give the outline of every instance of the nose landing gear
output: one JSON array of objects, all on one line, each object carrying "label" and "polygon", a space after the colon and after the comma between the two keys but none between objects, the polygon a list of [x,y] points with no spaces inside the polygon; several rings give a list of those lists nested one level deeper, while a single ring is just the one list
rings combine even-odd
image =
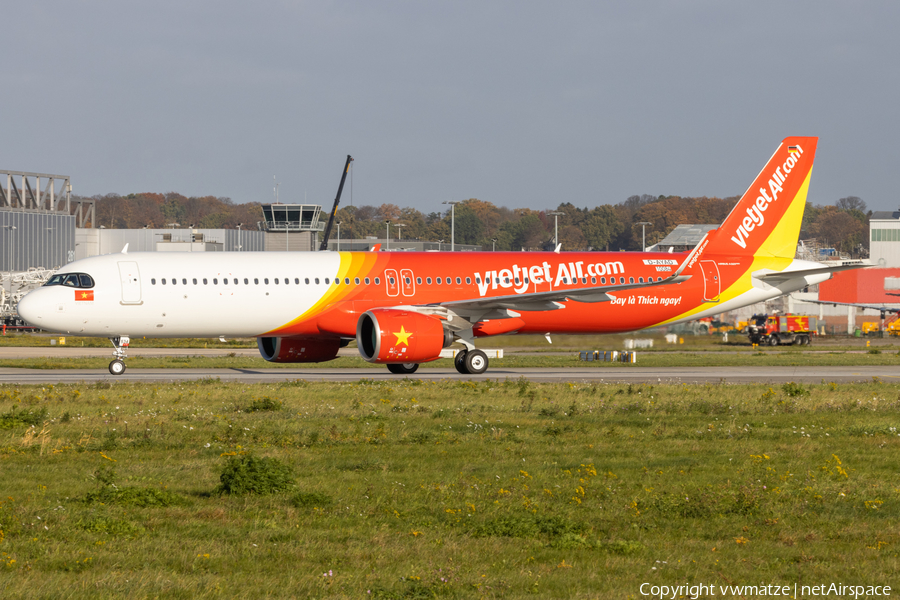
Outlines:
[{"label": "nose landing gear", "polygon": [[126,351],[130,343],[130,339],[128,336],[110,337],[110,342],[114,345],[115,349],[113,354],[115,358],[109,365],[109,372],[113,375],[120,375],[124,373],[126,369],[126,366],[123,359],[126,359]]}]

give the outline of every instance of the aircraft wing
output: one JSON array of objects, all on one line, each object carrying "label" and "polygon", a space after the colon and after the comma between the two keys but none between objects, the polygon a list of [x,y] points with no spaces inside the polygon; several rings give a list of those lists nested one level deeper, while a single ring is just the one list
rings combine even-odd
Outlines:
[{"label": "aircraft wing", "polygon": [[810,275],[815,275],[874,266],[869,260],[840,260],[838,261],[828,261],[820,263],[821,267],[801,269],[786,269],[782,271],[776,271],[760,273],[754,273],[753,277],[760,279],[768,283],[776,284],[779,282]]},{"label": "aircraft wing", "polygon": [[473,316],[495,311],[499,314],[509,310],[520,311],[536,311],[557,310],[564,307],[560,302],[567,300],[589,303],[606,302],[610,301],[615,297],[610,295],[615,292],[680,283],[692,277],[674,274],[660,281],[629,284],[614,284],[573,289],[560,289],[551,291],[487,297],[439,303],[435,305],[446,308],[461,316]]}]

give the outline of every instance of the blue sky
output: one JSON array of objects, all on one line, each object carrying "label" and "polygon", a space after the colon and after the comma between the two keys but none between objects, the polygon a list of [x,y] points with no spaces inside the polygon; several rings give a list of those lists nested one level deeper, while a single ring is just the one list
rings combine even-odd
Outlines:
[{"label": "blue sky", "polygon": [[475,197],[508,207],[550,208],[567,201],[581,207],[620,202],[633,193],[724,196],[742,194],[784,136],[817,135],[820,139],[809,199],[823,205],[854,194],[876,210],[897,209],[900,82],[899,2],[620,2],[344,2],[114,1],[48,2],[37,0],[4,7],[4,32],[0,39],[6,92],[0,99],[0,168],[71,175],[75,193],[86,195],[151,191],[231,197],[236,202],[272,200],[274,175],[278,177],[281,200],[332,203],[346,155],[353,154],[352,202],[357,205],[390,202],[428,212],[445,209],[440,202]]}]

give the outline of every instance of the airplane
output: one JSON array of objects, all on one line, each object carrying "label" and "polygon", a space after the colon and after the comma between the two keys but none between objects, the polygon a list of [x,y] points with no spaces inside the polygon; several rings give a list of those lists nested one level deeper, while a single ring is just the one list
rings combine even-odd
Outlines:
[{"label": "airplane", "polygon": [[697,319],[774,298],[828,279],[834,271],[869,266],[861,261],[819,263],[794,259],[818,137],[785,138],[719,228],[709,232],[691,252],[561,252],[559,245],[554,252],[322,252],[134,253],[122,252],[77,260],[58,270],[44,286],[26,295],[18,305],[19,315],[42,330],[76,335],[108,337],[115,348],[109,372],[121,376],[131,337],[256,337],[261,355],[266,361],[282,363],[322,362],[336,358],[339,349],[356,340],[360,356],[399,375],[414,373],[420,364],[438,359],[443,349],[458,341],[465,347],[454,358],[458,373],[476,375],[488,370],[488,357],[474,345],[477,338],[506,334],[576,334],[627,332]]}]

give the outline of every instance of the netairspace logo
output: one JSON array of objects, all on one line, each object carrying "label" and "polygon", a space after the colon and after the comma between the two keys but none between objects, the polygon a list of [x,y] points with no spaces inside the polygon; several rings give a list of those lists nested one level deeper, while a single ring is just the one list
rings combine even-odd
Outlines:
[{"label": "netairspace logo", "polygon": [[684,584],[674,586],[643,583],[640,587],[640,595],[665,600],[674,600],[685,597],[696,600],[702,596],[720,596],[725,598],[772,597],[784,597],[788,598],[809,597],[857,598],[890,597],[892,590],[890,586],[868,585],[847,585],[840,583],[809,585],[787,585],[771,584],[749,585]]}]

